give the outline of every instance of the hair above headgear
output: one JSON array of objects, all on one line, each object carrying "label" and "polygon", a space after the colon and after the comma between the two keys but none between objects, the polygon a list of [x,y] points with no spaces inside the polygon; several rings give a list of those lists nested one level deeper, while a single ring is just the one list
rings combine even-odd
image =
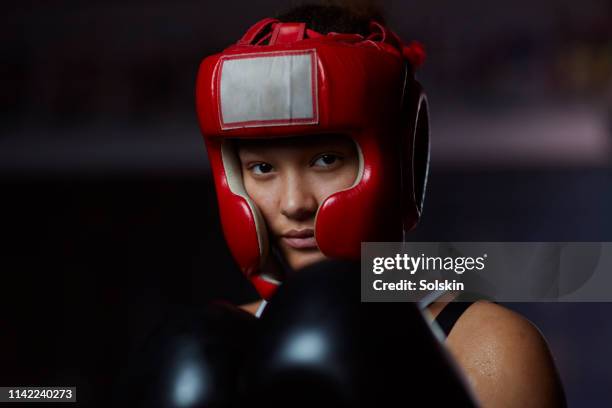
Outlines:
[{"label": "hair above headgear", "polygon": [[357,34],[365,36],[369,34],[370,26],[370,22],[374,20],[384,24],[385,20],[381,11],[370,1],[327,1],[322,4],[305,4],[293,8],[276,16],[277,19],[282,22],[302,22],[306,24],[308,28],[323,34],[331,32]]}]

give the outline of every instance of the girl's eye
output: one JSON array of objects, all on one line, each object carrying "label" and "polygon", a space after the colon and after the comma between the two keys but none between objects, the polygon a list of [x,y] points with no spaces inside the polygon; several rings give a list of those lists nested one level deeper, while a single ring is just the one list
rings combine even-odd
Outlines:
[{"label": "girl's eye", "polygon": [[259,163],[252,165],[250,169],[255,174],[259,175],[266,174],[272,171],[273,168],[271,164],[265,163]]},{"label": "girl's eye", "polygon": [[338,162],[339,158],[337,155],[331,154],[325,154],[323,155],[322,155],[313,162],[313,166],[326,167],[328,167],[333,165]]}]

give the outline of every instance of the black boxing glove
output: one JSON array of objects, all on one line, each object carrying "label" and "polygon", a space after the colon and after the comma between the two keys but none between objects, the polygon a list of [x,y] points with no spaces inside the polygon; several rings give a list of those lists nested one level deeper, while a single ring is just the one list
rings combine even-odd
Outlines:
[{"label": "black boxing glove", "polygon": [[225,407],[234,406],[234,398],[236,394],[236,381],[249,344],[256,328],[256,318],[246,312],[228,304],[215,303],[198,310],[184,308],[170,315],[167,320],[148,340],[145,345],[130,361],[115,389],[113,406],[140,407],[178,407],[185,408],[208,407]]},{"label": "black boxing glove", "polygon": [[261,332],[254,347],[241,384],[244,403],[280,407],[313,407],[326,406],[343,407],[366,406],[435,406],[449,404],[464,407],[476,406],[460,375],[443,347],[433,334],[417,306],[412,303],[360,303],[359,264],[333,261],[318,264],[297,272],[281,286],[266,308],[261,319]]}]

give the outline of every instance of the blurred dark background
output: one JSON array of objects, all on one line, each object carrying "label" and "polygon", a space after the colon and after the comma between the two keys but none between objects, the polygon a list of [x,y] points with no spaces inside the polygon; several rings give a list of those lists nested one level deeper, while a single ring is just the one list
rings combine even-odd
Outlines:
[{"label": "blurred dark background", "polygon": [[[208,166],[194,111],[193,88],[199,60],[233,42],[256,20],[281,12],[298,2],[227,0],[219,3],[194,0],[3,2],[0,20],[0,285],[0,385],[76,385],[81,406],[107,406],[108,390],[126,358],[172,305],[198,305],[217,297],[238,303],[255,299],[255,294],[237,270],[222,239]],[[418,240],[612,241],[612,4],[609,0],[413,1],[380,1],[390,25],[406,40],[418,39],[426,45],[429,57],[418,77],[429,93],[431,107],[432,159],[424,219],[412,238]],[[612,338],[612,304],[584,303],[580,304],[511,304],[540,327],[555,355],[571,406],[596,407],[612,405]]]}]

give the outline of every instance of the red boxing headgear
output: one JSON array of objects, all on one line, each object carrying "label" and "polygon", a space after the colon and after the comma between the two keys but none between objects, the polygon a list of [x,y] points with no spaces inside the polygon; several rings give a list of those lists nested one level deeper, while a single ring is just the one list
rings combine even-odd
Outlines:
[{"label": "red boxing headgear", "polygon": [[257,207],[245,192],[238,158],[227,141],[236,138],[265,138],[335,134],[349,135],[356,144],[360,159],[358,178],[350,188],[332,194],[320,204],[315,221],[315,239],[322,253],[331,258],[359,260],[362,241],[402,241],[404,233],[416,225],[421,212],[429,159],[429,133],[427,100],[420,86],[414,79],[414,71],[424,60],[423,46],[415,42],[406,47],[394,33],[376,22],[371,23],[371,35],[329,33],[325,35],[307,29],[304,23],[282,23],[274,19],[265,19],[252,26],[239,42],[220,53],[207,57],[200,66],[196,88],[197,113],[205,141],[216,188],[223,230],[231,251],[239,266],[264,298],[269,298],[279,283],[263,275],[260,270],[268,253],[268,235],[265,223]]}]

